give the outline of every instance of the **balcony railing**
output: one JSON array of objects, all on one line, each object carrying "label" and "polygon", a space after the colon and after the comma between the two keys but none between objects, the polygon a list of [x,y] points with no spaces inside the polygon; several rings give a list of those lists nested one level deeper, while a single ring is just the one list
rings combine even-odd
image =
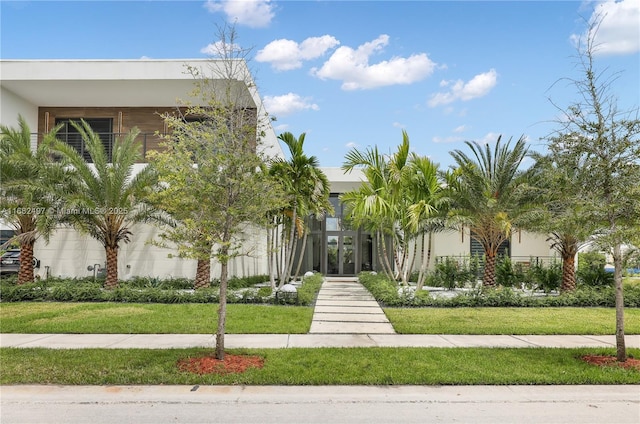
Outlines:
[{"label": "balcony railing", "polygon": [[[78,133],[66,133],[60,132],[56,135],[59,140],[68,144],[76,150],[87,162],[91,163],[92,161],[83,139]],[[135,140],[142,146],[142,158],[141,163],[147,162],[147,154],[149,150],[158,150],[158,145],[162,140],[162,136],[154,132],[152,133],[139,133]],[[100,138],[107,153],[108,160],[111,161],[114,146],[118,139],[127,135],[126,133],[114,133],[96,133]],[[31,145],[32,149],[36,148],[38,144],[42,142],[43,137],[43,133],[31,133]]]}]

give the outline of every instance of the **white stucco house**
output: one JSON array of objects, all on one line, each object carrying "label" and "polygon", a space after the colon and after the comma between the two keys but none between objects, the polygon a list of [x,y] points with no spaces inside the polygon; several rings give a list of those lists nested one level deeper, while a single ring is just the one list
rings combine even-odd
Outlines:
[{"label": "white stucco house", "polygon": [[[157,132],[167,132],[160,114],[179,107],[178,99],[186,100],[193,87],[193,76],[185,71],[185,64],[201,68],[207,76],[209,67],[219,66],[215,61],[182,59],[166,60],[0,60],[0,124],[17,127],[17,115],[23,115],[33,132],[32,147],[36,146],[41,135],[59,124],[83,118],[98,132],[104,135],[104,144],[113,143],[117,134],[125,133],[135,126],[139,128],[144,152],[158,148]],[[346,174],[338,168],[323,168],[331,183],[332,199],[337,215],[315,223],[307,242],[302,272],[314,269],[325,274],[354,275],[363,270],[377,270],[377,255],[370,234],[341,224],[341,208],[338,195],[359,186],[362,176],[358,171]],[[41,262],[40,275],[79,277],[93,275],[88,266],[103,265],[105,261],[104,250],[98,242],[69,228],[59,228],[48,245],[39,240],[35,247],[35,255]],[[149,225],[140,225],[134,228],[131,242],[120,246],[118,277],[149,276],[162,278],[195,276],[196,261],[168,257],[173,251],[149,244],[159,229]],[[248,248],[252,255],[237,258],[230,266],[230,274],[239,276],[267,274],[266,245],[265,234],[258,229],[249,236]],[[544,235],[515,232],[509,242],[509,252],[512,257],[527,263],[531,257],[554,257]],[[436,234],[433,247],[433,256],[466,256],[476,249],[467,230]],[[262,101],[254,85],[238,79],[237,87],[248,107],[258,113],[264,112]],[[285,157],[273,128],[269,125],[262,140],[264,152],[269,156]],[[69,125],[58,133],[61,139],[81,150],[77,136]],[[10,228],[0,222],[0,228],[5,236]],[[216,275],[218,265],[212,262],[212,275]]]}]

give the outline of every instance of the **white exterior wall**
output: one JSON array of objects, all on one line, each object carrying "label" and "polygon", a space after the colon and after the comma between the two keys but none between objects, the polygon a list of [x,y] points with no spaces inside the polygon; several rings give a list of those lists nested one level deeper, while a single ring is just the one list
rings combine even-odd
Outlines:
[{"label": "white exterior wall", "polygon": [[[37,132],[38,112],[38,107],[35,105],[20,97],[4,87],[0,87],[0,124],[17,128],[18,126],[18,115],[22,115],[29,126],[32,133]],[[32,149],[36,147],[37,140],[33,137],[32,144]]]},{"label": "white exterior wall", "polygon": [[[197,260],[176,258],[177,250],[159,247],[150,243],[160,235],[160,228],[149,224],[137,224],[131,228],[132,233],[129,243],[120,243],[118,259],[118,278],[124,280],[134,277],[154,277],[163,279],[176,278],[195,278]],[[48,244],[43,240],[37,240],[33,254],[42,262],[37,274],[44,278],[48,274],[54,277],[93,277],[93,271],[89,271],[86,267],[97,265],[104,268],[106,259],[104,248],[98,241],[71,228],[59,228],[52,236]],[[262,274],[268,274],[266,256],[266,235],[263,230],[253,229],[246,232],[247,241],[243,246],[247,255],[232,259],[229,265],[229,275],[241,277]],[[211,260],[211,278],[218,278],[220,273],[220,264]]]}]

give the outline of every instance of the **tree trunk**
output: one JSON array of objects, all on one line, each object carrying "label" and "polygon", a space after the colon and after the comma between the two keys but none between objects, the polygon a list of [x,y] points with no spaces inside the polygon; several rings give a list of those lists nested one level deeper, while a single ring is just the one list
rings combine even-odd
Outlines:
[{"label": "tree trunk", "polygon": [[616,322],[616,342],[617,360],[624,363],[627,359],[624,326],[624,302],[622,276],[622,256],[620,244],[616,244],[613,249],[614,270],[615,292]]},{"label": "tree trunk", "polygon": [[570,292],[575,290],[576,286],[575,255],[569,252],[563,255],[562,260],[563,260],[562,269],[562,279],[561,292]]},{"label": "tree trunk", "polygon": [[288,278],[291,270],[291,264],[293,257],[294,244],[296,229],[297,211],[297,207],[294,201],[291,222],[291,226],[288,238],[288,240],[285,245],[286,247],[285,252],[284,263],[280,280],[279,287],[281,287],[288,282]]},{"label": "tree trunk", "polygon": [[426,279],[426,273],[429,266],[431,256],[431,252],[432,236],[433,232],[429,230],[427,241],[427,248],[426,259],[424,253],[424,235],[423,233],[422,254],[422,261],[418,279],[418,282],[416,287],[416,291],[423,289],[424,283]]},{"label": "tree trunk", "polygon": [[18,277],[17,284],[19,285],[34,281],[33,253],[34,242],[29,242],[21,244],[20,249],[20,259]]},{"label": "tree trunk", "polygon": [[295,273],[294,272],[293,278],[294,276],[294,282],[298,278],[304,258],[308,235],[308,230],[306,227],[302,237],[303,243],[301,249],[301,253],[299,257],[298,262]]},{"label": "tree trunk", "polygon": [[[219,291],[219,298],[218,321],[216,336],[216,343],[215,356],[217,360],[224,360],[225,351],[224,342],[226,322],[226,316],[228,276],[228,263],[227,259],[222,259],[221,264],[220,284]],[[221,257],[226,258],[228,253],[228,248],[225,247],[221,249]]]},{"label": "tree trunk", "polygon": [[196,289],[206,288],[210,287],[211,275],[211,265],[210,258],[205,259],[197,259],[197,269],[195,278],[194,287]]},{"label": "tree trunk", "polygon": [[485,257],[485,261],[483,279],[483,287],[495,287],[496,281],[496,277],[495,273],[496,269],[496,254],[493,252],[487,252]]},{"label": "tree trunk", "polygon": [[106,272],[105,289],[114,289],[118,287],[118,245],[114,246],[116,247],[110,246],[105,247],[106,257]]},{"label": "tree trunk", "polygon": [[276,232],[275,228],[267,228],[267,250],[268,266],[270,286],[272,290],[276,290],[275,273],[275,259],[276,253],[274,241]]}]

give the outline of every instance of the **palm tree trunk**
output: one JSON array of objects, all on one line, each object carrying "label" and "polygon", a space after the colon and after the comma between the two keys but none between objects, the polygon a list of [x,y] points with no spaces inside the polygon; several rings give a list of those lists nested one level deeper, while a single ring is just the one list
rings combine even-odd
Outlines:
[{"label": "palm tree trunk", "polygon": [[205,259],[197,259],[197,267],[195,279],[194,284],[194,288],[197,289],[210,287],[211,273],[211,265],[210,258]]},{"label": "palm tree trunk", "polygon": [[426,272],[429,266],[431,255],[431,248],[433,231],[429,231],[427,241],[427,250],[426,248],[427,254],[425,259],[424,252],[424,232],[423,235],[422,251],[423,249],[422,257],[423,261],[421,265],[417,286],[416,290],[420,290],[423,288],[426,277]]},{"label": "palm tree trunk", "polygon": [[301,253],[299,257],[298,262],[295,273],[294,274],[294,280],[297,280],[298,277],[300,272],[303,261],[305,255],[305,251],[307,242],[308,234],[308,229],[306,226],[302,237],[303,241],[301,249]]},{"label": "palm tree trunk", "polygon": [[274,226],[274,228],[267,228],[267,249],[268,267],[270,286],[273,291],[276,287],[275,278],[275,258],[276,254],[274,241],[275,237],[276,230]]},{"label": "palm tree trunk", "polygon": [[381,258],[381,264],[383,265],[383,269],[386,275],[393,279],[394,277],[394,273],[389,260],[387,251],[387,247],[385,241],[384,233],[378,230],[377,235],[379,246],[379,250]]},{"label": "palm tree trunk", "polygon": [[105,289],[114,289],[118,287],[118,246],[105,246],[106,258],[106,272]]},{"label": "palm tree trunk", "polygon": [[575,290],[576,286],[575,254],[570,253],[572,252],[567,252],[562,255],[563,264],[562,262],[562,277],[561,292],[570,292]]},{"label": "palm tree trunk", "polygon": [[495,272],[496,266],[496,252],[490,251],[486,252],[483,279],[483,287],[495,287],[496,283],[496,276]]},{"label": "palm tree trunk", "polygon": [[279,284],[281,288],[288,281],[289,275],[291,268],[291,263],[293,256],[294,244],[296,228],[297,212],[297,207],[294,201],[291,222],[291,227],[289,233],[288,241],[286,244],[285,256],[284,260],[285,260],[283,267],[283,273]]},{"label": "palm tree trunk", "polygon": [[17,284],[19,285],[34,281],[33,254],[34,242],[29,242],[25,243],[22,243],[20,247],[20,260],[18,276]]}]

